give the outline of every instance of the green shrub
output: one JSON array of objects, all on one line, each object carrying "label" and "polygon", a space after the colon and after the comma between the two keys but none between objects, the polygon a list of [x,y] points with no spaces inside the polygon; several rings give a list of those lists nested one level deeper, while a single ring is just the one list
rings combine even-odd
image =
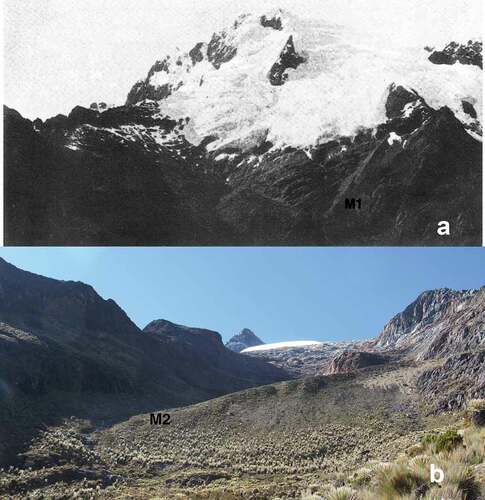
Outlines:
[{"label": "green shrub", "polygon": [[444,451],[448,452],[454,449],[459,445],[463,444],[463,437],[458,434],[456,430],[449,430],[445,432],[438,434],[432,434],[428,433],[423,436],[421,440],[422,444],[432,447],[438,453]]}]

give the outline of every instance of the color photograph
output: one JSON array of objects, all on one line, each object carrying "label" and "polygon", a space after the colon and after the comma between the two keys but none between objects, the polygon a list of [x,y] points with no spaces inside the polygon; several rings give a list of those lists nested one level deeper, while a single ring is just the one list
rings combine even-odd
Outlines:
[{"label": "color photograph", "polygon": [[484,494],[485,394],[485,292],[484,283],[485,253],[477,249],[2,249],[0,256],[0,498],[260,499],[345,500],[364,499],[482,499]]}]

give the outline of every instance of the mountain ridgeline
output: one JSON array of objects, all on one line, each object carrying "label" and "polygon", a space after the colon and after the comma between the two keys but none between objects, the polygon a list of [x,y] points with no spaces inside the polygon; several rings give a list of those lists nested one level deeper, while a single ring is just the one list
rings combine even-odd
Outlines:
[{"label": "mountain ridgeline", "polygon": [[[246,388],[288,378],[286,372],[263,361],[243,356],[226,349],[218,333],[202,329],[184,327],[162,320],[152,322],[141,331],[112,299],[104,300],[90,286],[77,282],[54,280],[20,270],[0,258],[0,388],[2,431],[0,455],[3,462],[11,444],[22,442],[22,433],[37,425],[35,415],[42,422],[55,421],[63,416],[82,415],[103,419],[114,419],[149,410],[192,403]],[[31,409],[27,412],[21,409],[26,405]]]},{"label": "mountain ridgeline", "polygon": [[[442,50],[388,50],[341,27],[322,20],[308,21],[278,9],[268,13],[243,15],[208,40],[197,42],[187,54],[177,50],[157,61],[130,90],[124,105],[110,108],[103,103],[76,107],[67,115],[32,121],[5,107],[5,224],[7,244],[57,244],[272,245],[405,244],[460,245],[481,243],[481,119],[482,42],[450,43]],[[436,232],[440,220],[450,221],[451,230],[445,239]]]}]

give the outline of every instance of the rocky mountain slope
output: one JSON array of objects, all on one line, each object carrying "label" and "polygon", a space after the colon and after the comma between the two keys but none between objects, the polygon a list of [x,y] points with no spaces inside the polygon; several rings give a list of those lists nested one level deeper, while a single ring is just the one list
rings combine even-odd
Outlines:
[{"label": "rocky mountain slope", "polygon": [[485,287],[477,290],[457,291],[449,289],[426,290],[401,312],[389,321],[375,339],[361,342],[322,343],[318,345],[254,351],[243,353],[264,360],[297,376],[321,375],[352,372],[365,368],[392,364],[400,361],[420,363],[425,360],[436,360],[439,365],[430,372],[424,372],[418,384],[420,390],[434,397],[441,393],[439,406],[443,408],[458,408],[468,399],[485,396],[485,380],[479,373],[484,370],[483,355],[485,351]]},{"label": "rocky mountain slope", "polygon": [[112,299],[104,300],[90,286],[77,282],[67,282],[46,278],[20,270],[0,259],[0,379],[1,461],[5,462],[10,445],[17,446],[42,422],[47,423],[69,415],[89,416],[98,420],[113,420],[153,408],[176,406],[206,399],[244,388],[289,378],[284,371],[265,362],[240,355],[225,348],[218,333],[206,330],[179,326],[166,321],[155,321],[141,331]]},{"label": "rocky mountain slope", "polygon": [[235,352],[240,352],[246,348],[254,346],[263,345],[264,343],[261,339],[254,334],[255,333],[245,327],[240,333],[233,336],[225,345],[229,349]]},{"label": "rocky mountain slope", "polygon": [[382,349],[400,349],[411,354],[419,360],[424,359],[440,358],[448,355],[481,349],[485,347],[485,287],[478,290],[456,291],[448,289],[433,290],[424,292],[402,312],[395,316],[384,328],[375,341],[375,346]]},{"label": "rocky mountain slope", "polygon": [[[6,230],[8,243],[173,244],[481,244],[481,138],[482,130],[481,81],[481,42],[448,45],[442,52],[380,46],[341,27],[322,21],[301,19],[288,12],[277,10],[268,13],[244,15],[206,41],[197,42],[188,53],[175,52],[155,62],[145,77],[133,86],[123,107],[77,107],[68,115],[30,122],[8,108],[5,113],[6,147]],[[452,231],[445,239],[437,234],[437,223],[442,220],[451,222]],[[349,209],[347,200],[360,200],[358,209]]]},{"label": "rocky mountain slope", "polygon": [[363,351],[344,351],[343,353],[333,358],[328,369],[328,373],[342,373],[353,372],[357,370],[371,366],[375,366],[385,364],[391,362],[388,356],[376,353]]}]

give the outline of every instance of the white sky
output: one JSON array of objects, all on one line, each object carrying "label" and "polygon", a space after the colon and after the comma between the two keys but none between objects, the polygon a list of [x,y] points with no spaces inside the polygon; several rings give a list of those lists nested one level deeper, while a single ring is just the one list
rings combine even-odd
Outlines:
[{"label": "white sky", "polygon": [[282,7],[298,15],[324,18],[365,31],[370,31],[383,38],[408,44],[442,44],[453,39],[464,40],[482,35],[482,0],[189,0],[3,0],[5,18],[4,93],[5,104],[18,110],[25,116],[32,119],[38,116],[44,119],[59,113],[67,114],[76,104],[87,106],[95,100],[121,105],[134,82],[145,76],[151,65],[177,45],[184,50],[191,48],[197,41],[207,41],[214,31],[232,23],[236,16],[243,12],[260,12],[267,8]]}]

